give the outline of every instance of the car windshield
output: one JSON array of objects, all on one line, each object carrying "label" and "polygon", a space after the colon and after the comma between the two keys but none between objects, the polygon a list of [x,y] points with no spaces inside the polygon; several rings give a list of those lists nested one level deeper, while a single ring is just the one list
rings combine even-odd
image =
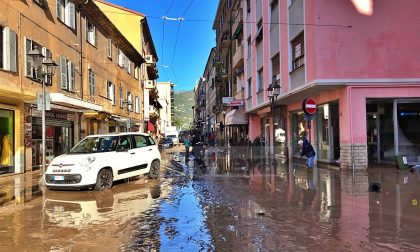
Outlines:
[{"label": "car windshield", "polygon": [[116,149],[117,136],[102,136],[100,137],[88,137],[79,142],[70,152],[70,154],[91,153],[106,152],[115,151]]}]

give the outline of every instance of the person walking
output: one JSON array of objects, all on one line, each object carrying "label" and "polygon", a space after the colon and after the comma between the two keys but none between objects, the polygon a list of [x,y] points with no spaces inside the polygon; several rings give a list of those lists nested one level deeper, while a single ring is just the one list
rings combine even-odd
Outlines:
[{"label": "person walking", "polygon": [[306,138],[303,140],[299,140],[298,143],[301,148],[301,152],[300,155],[301,157],[306,156],[307,158],[307,167],[310,169],[312,169],[314,162],[314,161],[316,154],[313,147]]},{"label": "person walking", "polygon": [[210,145],[213,146],[215,145],[215,134],[213,130],[210,135]]},{"label": "person walking", "polygon": [[189,151],[191,144],[190,140],[190,136],[187,134],[184,138],[185,152],[186,150],[185,158],[187,162],[189,159]]}]

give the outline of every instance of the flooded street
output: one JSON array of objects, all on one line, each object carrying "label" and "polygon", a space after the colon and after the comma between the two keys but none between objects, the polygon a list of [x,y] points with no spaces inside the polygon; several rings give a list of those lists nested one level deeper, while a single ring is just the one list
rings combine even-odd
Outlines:
[{"label": "flooded street", "polygon": [[251,251],[306,251],[310,250],[345,251],[420,251],[420,207],[418,203],[420,196],[420,173],[400,172],[387,168],[371,169],[367,172],[343,172],[320,168],[309,171],[299,162],[284,164],[278,159],[275,165],[269,158],[250,159],[233,149],[231,153],[209,148],[204,165],[193,161],[185,162],[184,154],[173,150],[168,150],[161,167],[161,180],[147,180],[143,178],[115,184],[111,190],[101,192],[91,191],[57,191],[47,190],[38,185],[39,176],[22,175],[11,181],[3,180],[0,189],[0,251]]}]

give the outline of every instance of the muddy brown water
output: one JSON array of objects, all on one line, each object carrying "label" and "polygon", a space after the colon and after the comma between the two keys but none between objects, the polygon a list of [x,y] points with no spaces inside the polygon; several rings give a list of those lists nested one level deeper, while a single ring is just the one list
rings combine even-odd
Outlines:
[{"label": "muddy brown water", "polygon": [[[296,162],[287,165],[279,163],[273,165],[269,159],[248,160],[246,156],[209,149],[205,165],[200,165],[192,160],[186,164],[182,154],[165,152],[161,180],[141,180],[118,183],[110,190],[105,192],[83,191],[51,191],[35,185],[14,188],[11,193],[0,186],[0,199],[4,200],[0,209],[0,251],[306,251],[311,250],[344,251],[420,251],[420,178],[420,173],[400,172],[389,169],[372,169],[367,172],[348,173],[315,168],[311,172]],[[369,192],[369,186],[373,183],[380,185],[380,192]],[[173,158],[181,162],[172,162]]]}]

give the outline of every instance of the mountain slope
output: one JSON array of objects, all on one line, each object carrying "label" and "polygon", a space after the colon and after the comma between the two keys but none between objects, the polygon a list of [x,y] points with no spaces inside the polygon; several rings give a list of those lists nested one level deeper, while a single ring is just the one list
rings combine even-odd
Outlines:
[{"label": "mountain slope", "polygon": [[194,106],[194,92],[192,91],[182,91],[178,92],[175,92],[174,97],[175,118],[174,119],[174,124],[178,129],[180,126],[181,130],[184,130],[189,129],[193,119],[193,113],[192,106]]}]

